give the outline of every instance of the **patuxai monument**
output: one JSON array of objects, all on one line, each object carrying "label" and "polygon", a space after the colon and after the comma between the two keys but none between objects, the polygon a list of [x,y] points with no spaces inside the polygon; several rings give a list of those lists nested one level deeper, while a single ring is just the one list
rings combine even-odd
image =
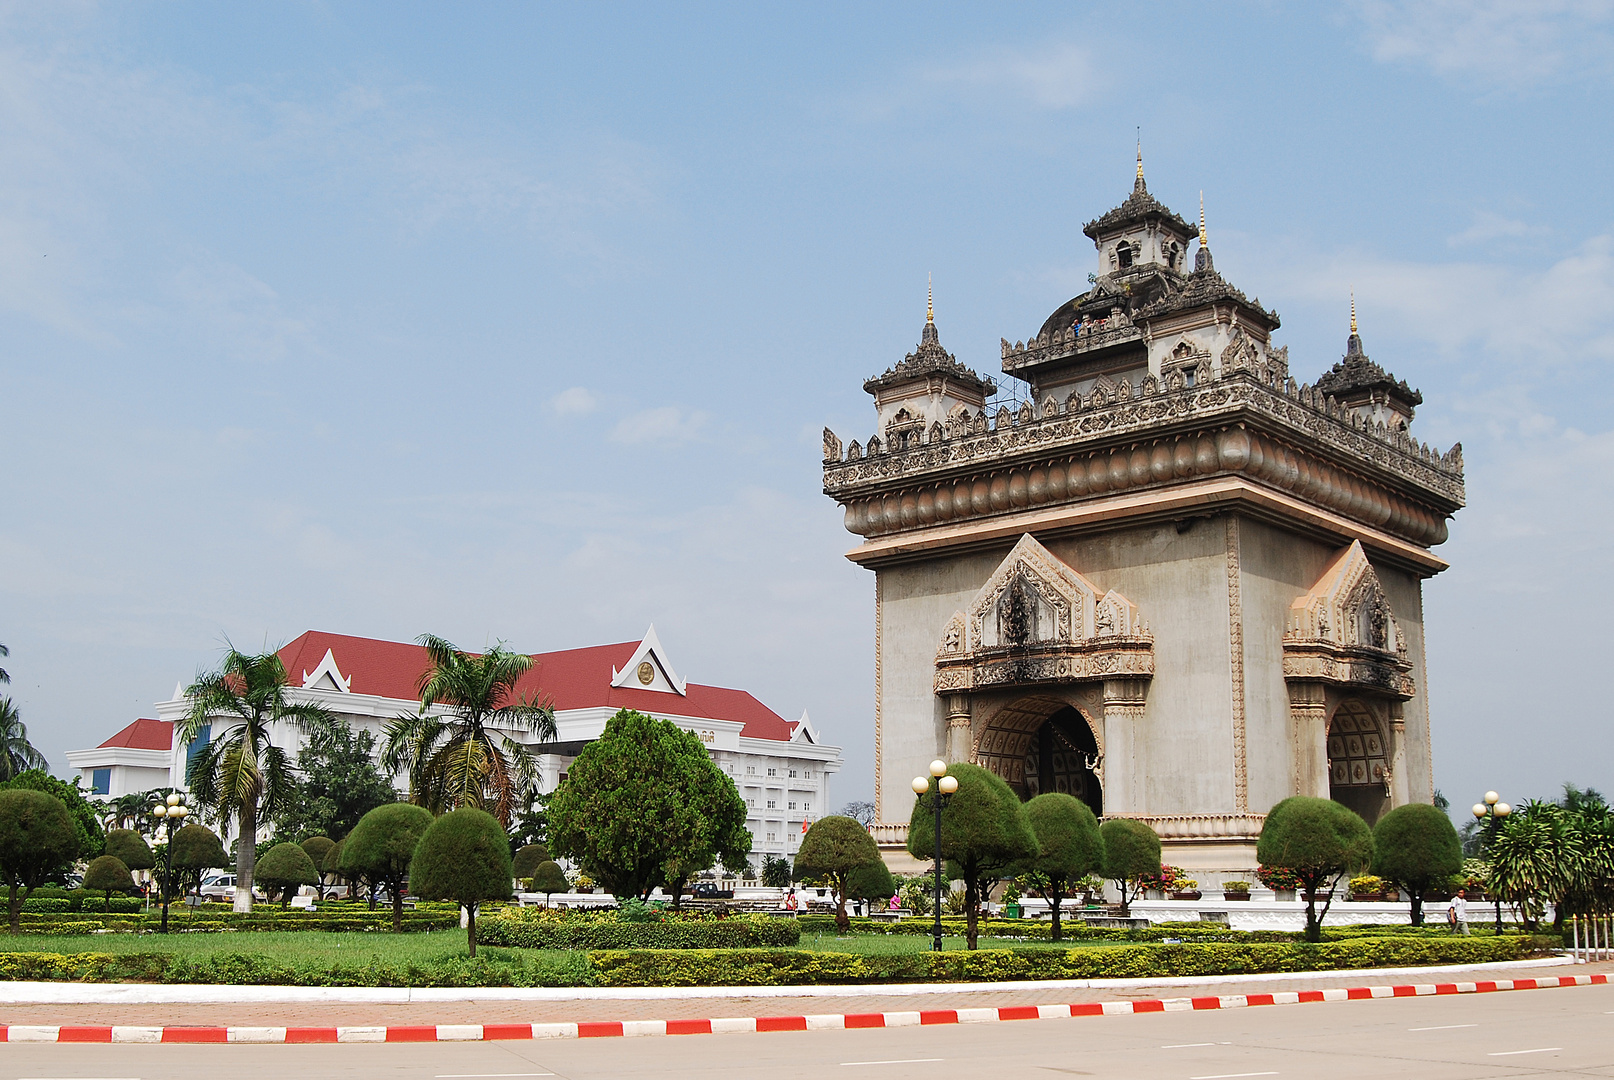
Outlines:
[{"label": "patuxai monument", "polygon": [[916,350],[866,384],[879,419],[863,443],[824,433],[824,485],[860,542],[847,556],[875,573],[876,837],[893,865],[912,866],[902,849],[913,798],[908,784],[934,757],[979,763],[1005,778],[1025,799],[1050,789],[1077,795],[1103,816],[1143,819],[1163,837],[1166,860],[1208,878],[1249,875],[1265,810],[1292,793],[1333,797],[1373,822],[1392,806],[1433,799],[1422,581],[1448,565],[1432,551],[1447,538],[1447,518],[1465,504],[1461,446],[1439,453],[1409,431],[1422,396],[1366,356],[1352,316],[1343,359],[1296,365],[1322,374],[1302,383],[1272,338],[1280,319],[1216,272],[1201,213],[1198,230],[1148,193],[1140,157],[1131,196],[1081,229],[1098,253],[1090,290],[1059,305],[1026,341],[1002,341],[1001,369],[1013,396],[945,350],[931,313]]}]

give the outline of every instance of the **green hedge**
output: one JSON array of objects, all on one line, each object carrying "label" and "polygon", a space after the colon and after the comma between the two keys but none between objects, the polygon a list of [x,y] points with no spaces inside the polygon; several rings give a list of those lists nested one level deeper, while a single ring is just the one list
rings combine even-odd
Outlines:
[{"label": "green hedge", "polygon": [[1475,963],[1519,959],[1551,948],[1545,940],[1516,936],[1498,938],[1450,938],[1443,940],[1387,938],[1316,944],[1292,943],[1145,945],[1107,950],[1070,950],[1059,948],[1028,948],[876,956],[794,950],[676,951],[615,951],[590,954],[603,986],[787,985],[1165,977]]},{"label": "green hedge", "polygon": [[478,941],[482,944],[539,949],[598,950],[669,949],[724,949],[793,947],[799,943],[801,927],[792,919],[744,916],[715,920],[671,920],[654,923],[643,923],[602,920],[526,920],[491,918],[478,922]]},{"label": "green hedge", "polygon": [[260,954],[227,953],[192,959],[168,953],[102,954],[0,953],[0,980],[106,982],[121,981],[250,985],[350,986],[559,986],[780,985],[1142,977],[1334,970],[1366,967],[1486,962],[1524,958],[1550,949],[1551,939],[1506,935],[1500,938],[1380,938],[1328,943],[1147,945],[1107,950],[1035,948],[877,956],[784,949],[696,950],[618,950],[537,954],[489,947],[474,961],[457,955],[426,964],[390,964],[376,959],[355,963],[333,962],[323,956],[292,964]]},{"label": "green hedge", "polygon": [[[1065,940],[1093,940],[1157,942],[1170,938],[1197,941],[1240,941],[1257,940],[1280,941],[1298,940],[1301,934],[1281,931],[1237,931],[1221,923],[1206,921],[1164,923],[1142,928],[1095,927],[1079,920],[1062,920],[1062,933]],[[1052,922],[1041,920],[981,919],[978,931],[982,937],[1039,941],[1051,941]],[[865,918],[851,920],[851,933],[930,936],[935,925],[931,919],[915,917],[896,921],[877,920]],[[811,915],[798,917],[796,921],[805,933],[833,933],[835,928],[833,917]],[[963,937],[967,928],[964,919],[944,917],[942,923],[944,937]]]},{"label": "green hedge", "polygon": [[[240,915],[225,911],[204,911],[196,914],[182,907],[170,907],[169,928],[194,932],[259,931],[299,931],[338,932],[391,930],[390,911],[338,913],[269,910]],[[80,934],[104,930],[127,932],[149,931],[161,925],[161,909],[119,917],[114,904],[114,915],[105,915],[94,911],[77,914],[64,912],[24,913],[19,929],[25,934]],[[460,926],[457,910],[404,913],[402,926],[405,932],[451,929]]]}]

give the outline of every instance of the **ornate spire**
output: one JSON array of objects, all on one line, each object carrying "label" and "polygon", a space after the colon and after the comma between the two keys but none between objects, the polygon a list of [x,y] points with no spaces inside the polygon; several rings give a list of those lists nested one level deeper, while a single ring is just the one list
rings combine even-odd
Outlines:
[{"label": "ornate spire", "polygon": [[1358,329],[1356,312],[1356,308],[1354,300],[1354,287],[1350,292],[1350,333],[1354,335],[1358,334]]},{"label": "ornate spire", "polygon": [[1141,149],[1141,133],[1139,133],[1137,144],[1136,169],[1135,185],[1134,188],[1135,193],[1147,190],[1144,175],[1143,161]]},{"label": "ornate spire", "polygon": [[1358,330],[1356,307],[1354,300],[1354,287],[1350,294],[1350,332],[1347,343],[1346,357],[1361,357],[1365,358]]},{"label": "ornate spire", "polygon": [[1199,247],[1195,257],[1195,273],[1213,270],[1213,262],[1210,250],[1208,246],[1208,237],[1205,218],[1203,192],[1200,191],[1200,211],[1198,241]]},{"label": "ornate spire", "polygon": [[933,283],[931,275],[927,274],[927,324],[934,324],[933,293]]}]

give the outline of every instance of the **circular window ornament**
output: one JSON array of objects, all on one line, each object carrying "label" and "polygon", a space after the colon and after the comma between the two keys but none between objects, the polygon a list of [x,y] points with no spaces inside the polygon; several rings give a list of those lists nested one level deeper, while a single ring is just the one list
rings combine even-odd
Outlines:
[{"label": "circular window ornament", "polygon": [[637,677],[641,684],[648,686],[654,681],[655,673],[655,667],[648,661],[642,661],[637,668]]}]

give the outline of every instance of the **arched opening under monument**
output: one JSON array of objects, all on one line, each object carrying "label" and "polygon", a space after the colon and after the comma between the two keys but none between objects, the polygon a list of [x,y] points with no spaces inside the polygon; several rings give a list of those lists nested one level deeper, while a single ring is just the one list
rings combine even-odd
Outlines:
[{"label": "arched opening under monument", "polygon": [[1006,780],[1023,801],[1047,791],[1063,792],[1081,800],[1098,816],[1103,813],[1100,749],[1093,728],[1081,711],[1064,701],[1050,697],[1022,698],[1001,709],[992,718],[978,740],[975,755],[976,762]]},{"label": "arched opening under monument", "polygon": [[1360,699],[1350,698],[1340,703],[1330,719],[1327,739],[1330,798],[1352,808],[1372,826],[1390,807],[1388,784],[1389,743],[1382,723],[1374,711]]}]

